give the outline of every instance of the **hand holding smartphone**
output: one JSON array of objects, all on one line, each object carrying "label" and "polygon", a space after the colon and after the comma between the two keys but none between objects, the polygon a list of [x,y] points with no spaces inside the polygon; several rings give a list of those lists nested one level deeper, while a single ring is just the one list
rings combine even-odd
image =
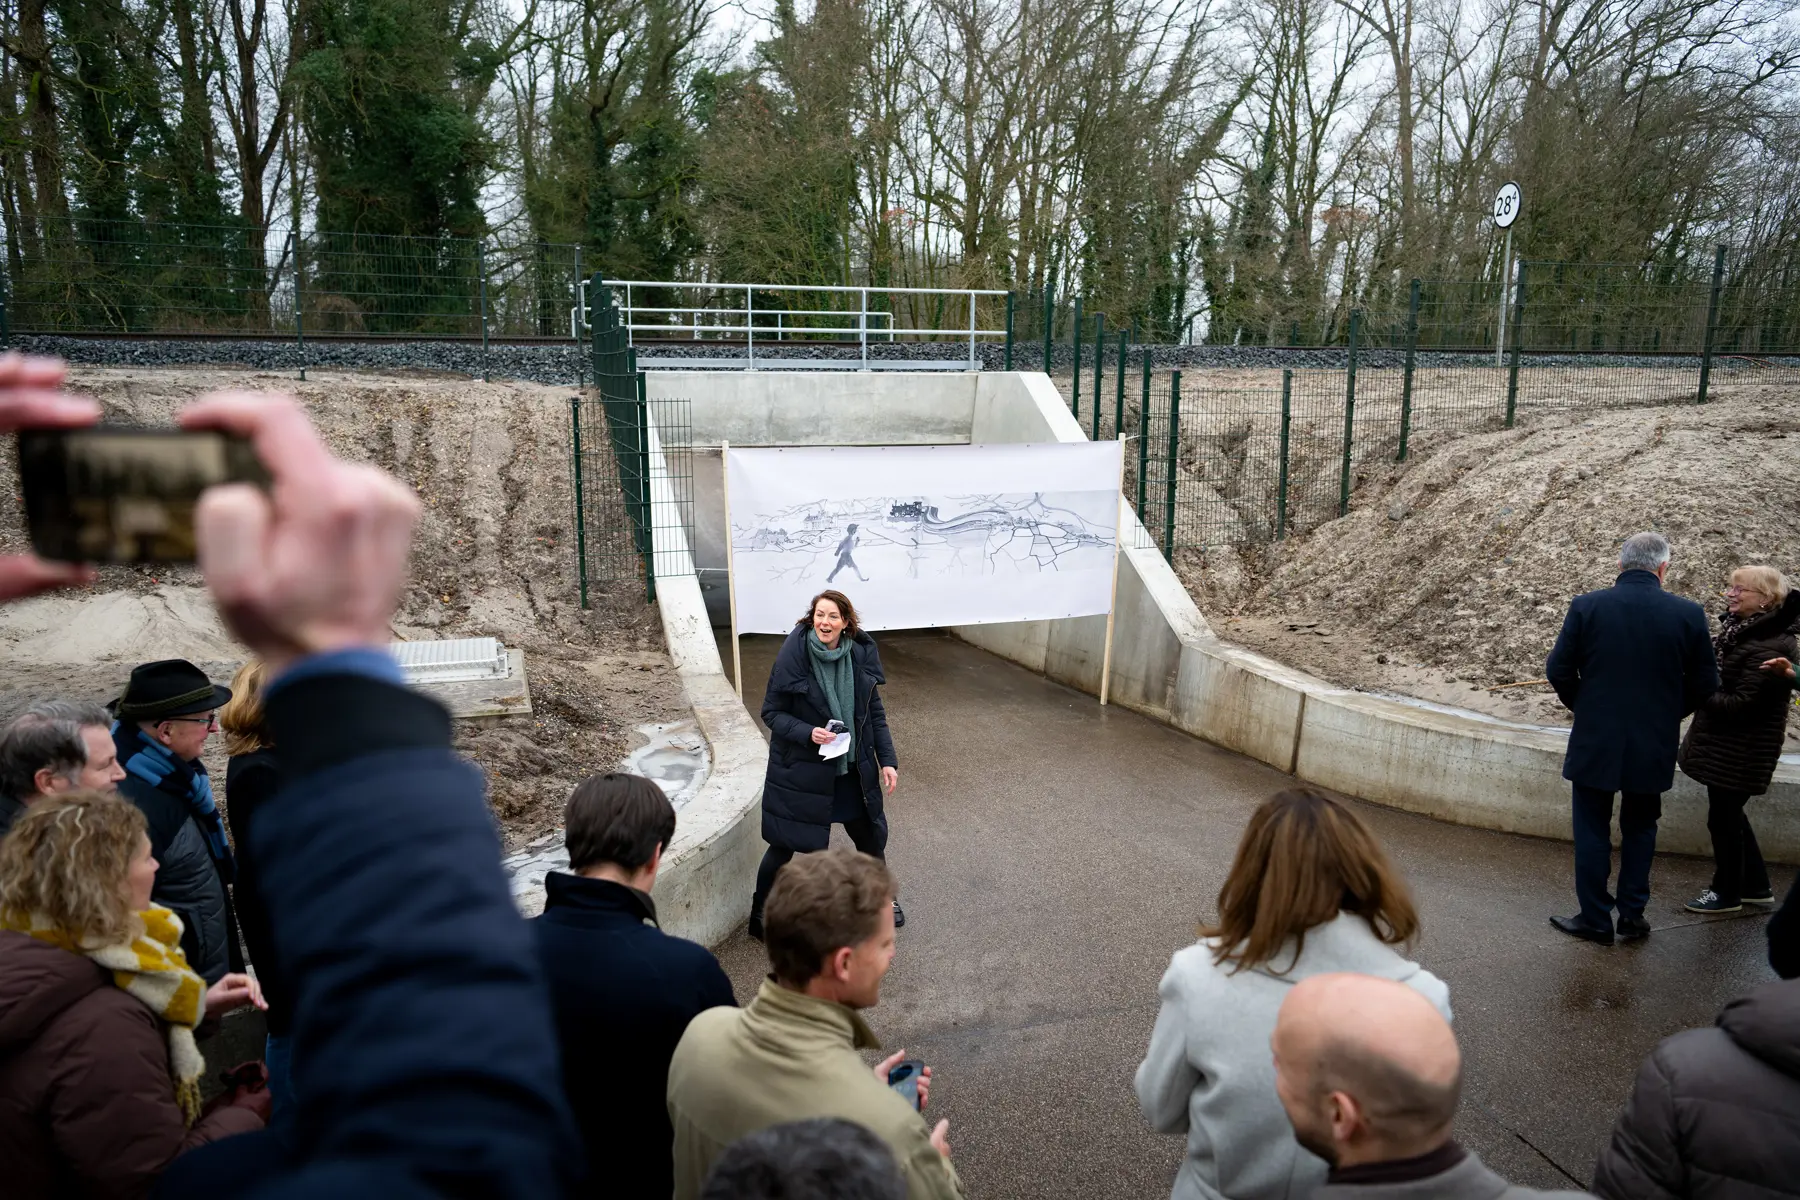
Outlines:
[{"label": "hand holding smartphone", "polygon": [[108,563],[194,562],[197,550],[193,519],[201,494],[216,485],[243,481],[267,488],[269,476],[247,439],[212,430],[191,431],[119,425],[100,425],[83,428],[32,428],[18,433],[19,469],[31,545],[43,558],[65,562]]},{"label": "hand holding smartphone", "polygon": [[925,1065],[920,1061],[913,1059],[904,1059],[888,1071],[888,1085],[899,1093],[917,1110],[922,1110],[923,1106],[919,1089],[919,1085]]}]

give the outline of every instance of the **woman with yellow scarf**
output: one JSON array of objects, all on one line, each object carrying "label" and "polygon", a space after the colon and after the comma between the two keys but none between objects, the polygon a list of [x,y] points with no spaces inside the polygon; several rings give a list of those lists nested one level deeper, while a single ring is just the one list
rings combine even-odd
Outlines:
[{"label": "woman with yellow scarf", "polygon": [[199,1085],[206,1066],[193,1036],[204,1017],[263,1001],[253,978],[229,974],[210,988],[190,969],[180,948],[181,924],[175,914],[149,901],[156,870],[143,816],[135,806],[111,794],[79,792],[40,801],[21,816],[0,846],[0,1163],[5,1163],[5,1193],[20,1200],[69,1192],[109,1196],[143,1196],[172,1159],[191,1146],[263,1127],[263,1098],[250,1096],[202,1114]]}]

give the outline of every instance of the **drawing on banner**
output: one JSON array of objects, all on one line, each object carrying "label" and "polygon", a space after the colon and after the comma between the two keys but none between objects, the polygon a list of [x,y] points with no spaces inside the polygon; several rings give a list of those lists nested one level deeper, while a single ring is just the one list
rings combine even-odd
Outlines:
[{"label": "drawing on banner", "polygon": [[770,513],[732,513],[733,541],[739,575],[773,582],[835,584],[852,576],[861,583],[1109,569],[1116,534],[1117,504],[1115,495],[1094,490],[1062,493],[1024,493],[946,496],[892,496],[799,503]]},{"label": "drawing on banner", "polygon": [[739,632],[786,633],[817,592],[833,587],[850,593],[868,630],[919,628],[1099,615],[1110,612],[1120,506],[1120,444],[1111,442],[999,446],[765,448],[728,451],[726,467],[733,620]]}]

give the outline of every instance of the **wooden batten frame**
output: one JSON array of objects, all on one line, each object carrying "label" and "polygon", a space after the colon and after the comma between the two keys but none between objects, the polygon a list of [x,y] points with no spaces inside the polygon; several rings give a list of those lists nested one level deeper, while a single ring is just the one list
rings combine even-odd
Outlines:
[{"label": "wooden batten frame", "polygon": [[1124,441],[1120,440],[1120,461],[1118,494],[1118,514],[1115,531],[1115,551],[1112,572],[1111,597],[1108,609],[1099,697],[1100,706],[1105,706],[1109,703],[1110,681],[1119,573],[1119,559],[1122,552],[1122,536],[1127,507],[1123,492],[1124,474]]},{"label": "wooden batten frame", "polygon": [[743,685],[741,669],[740,640],[735,589],[735,577],[728,460],[730,442],[721,440],[721,462],[724,508],[724,529],[727,559],[727,582],[731,629],[733,680],[737,696],[741,703],[743,696]]}]

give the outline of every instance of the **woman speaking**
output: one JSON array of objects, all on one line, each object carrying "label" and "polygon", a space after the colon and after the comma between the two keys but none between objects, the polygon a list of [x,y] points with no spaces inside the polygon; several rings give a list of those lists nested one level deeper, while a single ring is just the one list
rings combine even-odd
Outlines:
[{"label": "woman speaking", "polygon": [[[882,859],[888,835],[883,800],[897,785],[897,760],[877,687],[885,681],[875,641],[860,629],[852,603],[843,593],[828,589],[817,596],[777,653],[760,714],[770,733],[770,752],[763,796],[762,833],[768,847],[758,872],[748,930],[755,939],[763,936],[763,907],[777,872],[796,854],[820,851],[828,847],[831,824],[843,824],[857,850]],[[895,926],[905,924],[899,901],[894,902]]]}]

